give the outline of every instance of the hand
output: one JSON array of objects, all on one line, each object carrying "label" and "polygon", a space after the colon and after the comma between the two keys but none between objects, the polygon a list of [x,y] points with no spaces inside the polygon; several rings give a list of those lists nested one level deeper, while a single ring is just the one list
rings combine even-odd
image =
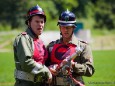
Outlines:
[{"label": "hand", "polygon": [[67,58],[63,60],[60,65],[60,69],[61,67],[63,72],[64,71],[69,68],[70,68],[71,65],[71,61],[67,59],[70,57],[65,57]]},{"label": "hand", "polygon": [[52,75],[49,69],[45,66],[43,67],[45,68],[48,79],[52,79]]},{"label": "hand", "polygon": [[63,64],[64,68],[69,68],[67,67],[72,68],[75,66],[75,62],[72,60],[68,62],[68,61],[65,60],[63,61],[64,65]]},{"label": "hand", "polygon": [[60,64],[60,67],[62,67],[67,64],[69,63],[70,56],[68,56],[64,59],[63,60]]},{"label": "hand", "polygon": [[50,71],[52,74],[52,75],[56,76],[58,73],[57,69],[58,65],[59,64],[53,64],[55,65],[51,65],[48,67]]},{"label": "hand", "polygon": [[45,74],[46,72],[46,76],[44,76],[48,78],[47,79],[46,83],[51,83],[52,81],[52,75],[49,69],[45,66],[44,67],[46,71]]},{"label": "hand", "polygon": [[37,75],[38,77],[38,82],[46,81],[47,83],[51,83],[52,79],[52,75],[49,69],[44,65],[42,69],[40,70],[39,71]]}]

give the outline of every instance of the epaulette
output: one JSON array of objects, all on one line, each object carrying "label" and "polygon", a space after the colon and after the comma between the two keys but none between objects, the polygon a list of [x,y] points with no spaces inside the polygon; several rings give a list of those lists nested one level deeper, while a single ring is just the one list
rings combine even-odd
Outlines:
[{"label": "epaulette", "polygon": [[49,47],[50,47],[54,45],[54,41],[53,41],[49,43],[48,46]]},{"label": "epaulette", "polygon": [[88,44],[88,42],[81,40],[79,41],[86,44]]},{"label": "epaulette", "polygon": [[53,41],[49,43],[50,45],[55,44],[55,41]]},{"label": "epaulette", "polygon": [[49,43],[49,46],[53,46],[53,45],[58,43],[60,41],[58,40],[54,41],[53,41]]},{"label": "epaulette", "polygon": [[58,40],[50,42],[50,44],[56,44],[60,42],[61,41]]},{"label": "epaulette", "polygon": [[23,35],[24,35],[28,34],[25,32],[20,33]]}]

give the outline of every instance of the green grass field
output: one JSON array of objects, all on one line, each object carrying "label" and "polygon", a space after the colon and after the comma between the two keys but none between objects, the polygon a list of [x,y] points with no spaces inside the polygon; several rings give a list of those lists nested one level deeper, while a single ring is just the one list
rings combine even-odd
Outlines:
[{"label": "green grass field", "polygon": [[93,51],[94,60],[95,72],[93,76],[91,77],[84,77],[85,83],[86,81],[86,86],[115,86],[115,66],[114,68],[115,64],[115,50],[108,50],[100,51],[102,50],[98,51]]},{"label": "green grass field", "polygon": [[[95,72],[93,76],[91,77],[84,77],[84,78],[86,85],[87,86],[115,86],[115,66],[114,68],[115,64],[115,50],[107,50],[101,51],[101,50],[99,51],[93,51],[94,60]],[[7,52],[5,53],[0,53],[0,86],[13,86],[14,82],[13,72],[14,70],[14,64],[13,53],[9,52],[9,53]]]}]

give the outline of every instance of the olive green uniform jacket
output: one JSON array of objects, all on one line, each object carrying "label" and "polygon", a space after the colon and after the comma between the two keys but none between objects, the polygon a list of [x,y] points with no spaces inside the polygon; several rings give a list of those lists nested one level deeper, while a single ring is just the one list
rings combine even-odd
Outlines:
[{"label": "olive green uniform jacket", "polygon": [[34,47],[33,40],[34,36],[35,37],[29,28],[26,30],[27,31],[20,34],[15,38],[14,45],[13,44],[14,48],[14,56],[16,68],[18,70],[24,71],[30,73],[32,73],[32,71],[34,75],[34,73],[33,71],[35,67],[39,69],[40,68],[36,65],[39,65],[33,60],[35,59],[32,59]]},{"label": "olive green uniform jacket", "polygon": [[[35,37],[35,36],[29,27],[25,32],[23,32],[16,37],[14,43],[13,48],[14,46],[14,57],[16,69],[15,72],[15,78],[18,79],[16,78],[23,80],[30,81],[34,82],[34,80],[37,74],[43,72],[47,73],[48,74],[50,75],[48,77],[52,78],[50,77],[52,77],[49,70],[48,69],[44,64],[42,65],[39,64],[35,61],[34,60],[32,57],[33,57],[34,47],[33,37],[34,39]],[[28,77],[25,76],[28,75]],[[36,80],[35,83],[37,80],[36,78]]]}]

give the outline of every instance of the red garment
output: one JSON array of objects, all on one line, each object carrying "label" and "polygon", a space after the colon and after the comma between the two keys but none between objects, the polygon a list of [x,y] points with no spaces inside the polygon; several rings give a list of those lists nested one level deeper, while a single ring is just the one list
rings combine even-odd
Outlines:
[{"label": "red garment", "polygon": [[48,53],[42,41],[42,40],[36,38],[35,40],[34,38],[34,52],[33,59],[37,62],[41,64],[44,64],[46,60],[48,57]]},{"label": "red garment", "polygon": [[73,44],[62,45],[64,44],[55,44],[53,47],[51,54],[51,60],[52,64],[60,64],[64,58],[65,59],[67,56],[71,56],[74,52],[76,52],[75,48],[77,46]]}]

